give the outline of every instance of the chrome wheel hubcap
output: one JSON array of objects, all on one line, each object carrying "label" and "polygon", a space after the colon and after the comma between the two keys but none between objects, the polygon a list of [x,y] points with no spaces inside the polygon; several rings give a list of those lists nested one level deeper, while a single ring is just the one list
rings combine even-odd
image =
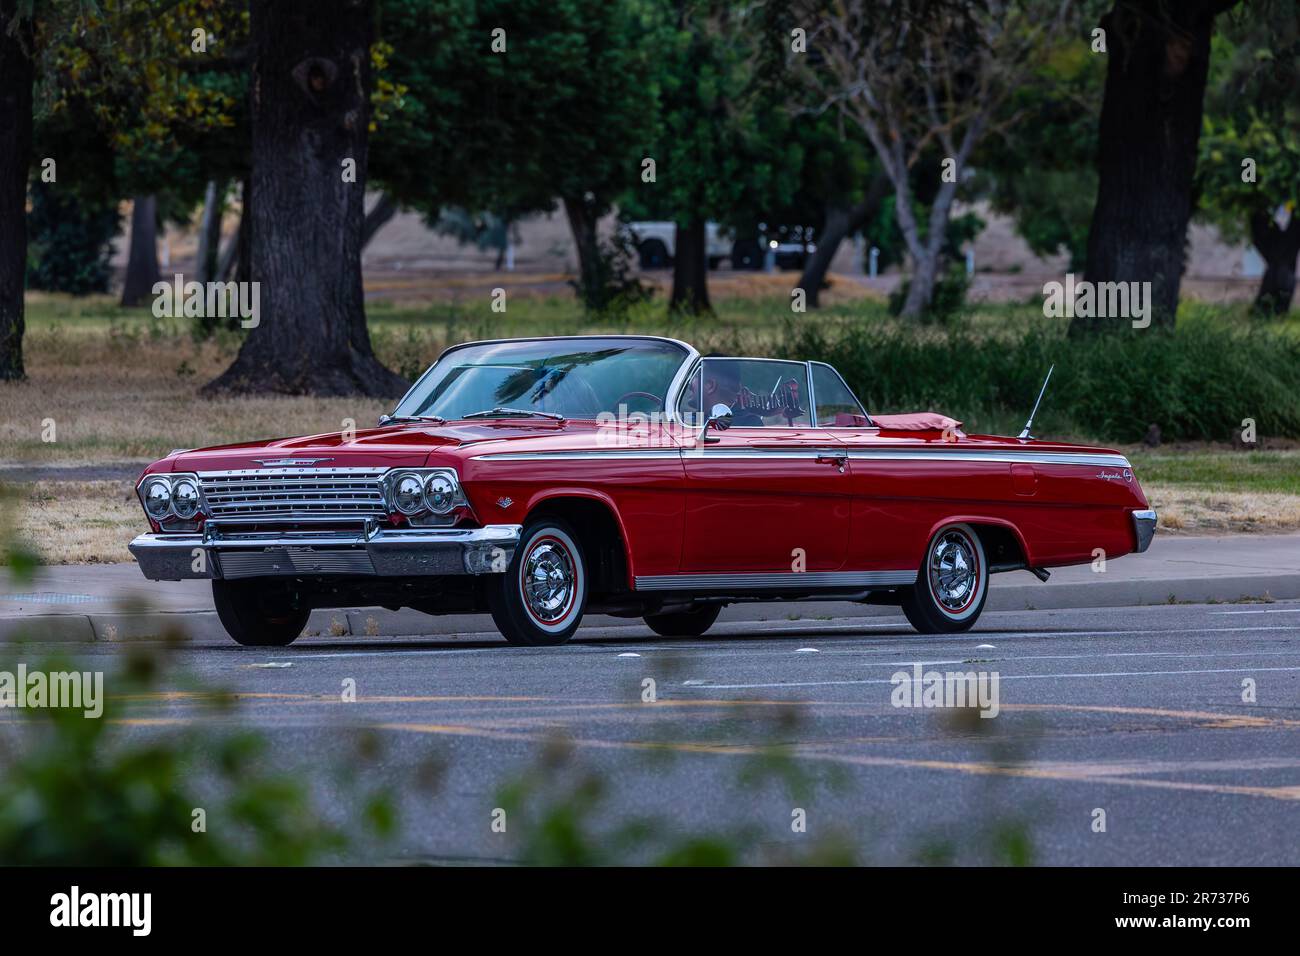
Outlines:
[{"label": "chrome wheel hubcap", "polygon": [[932,550],[929,575],[932,591],[940,605],[949,611],[958,612],[968,605],[978,582],[977,562],[972,544],[962,533],[953,531],[943,535]]},{"label": "chrome wheel hubcap", "polygon": [[575,573],[572,559],[566,550],[554,542],[547,541],[539,544],[530,551],[525,561],[522,574],[523,595],[530,612],[540,620],[549,623],[559,620],[566,615],[573,600]]}]

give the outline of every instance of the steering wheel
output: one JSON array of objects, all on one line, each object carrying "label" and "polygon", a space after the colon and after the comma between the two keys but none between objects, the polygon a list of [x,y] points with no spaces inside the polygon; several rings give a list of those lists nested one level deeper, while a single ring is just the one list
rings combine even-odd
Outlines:
[{"label": "steering wheel", "polygon": [[661,409],[663,406],[663,399],[651,393],[643,391],[630,391],[620,396],[616,403],[616,407],[624,405],[628,400],[636,398],[647,399],[652,402]]}]

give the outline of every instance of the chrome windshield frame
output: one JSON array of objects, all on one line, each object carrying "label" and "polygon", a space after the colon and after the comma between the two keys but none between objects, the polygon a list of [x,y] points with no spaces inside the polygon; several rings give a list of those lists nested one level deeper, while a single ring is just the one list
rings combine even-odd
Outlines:
[{"label": "chrome windshield frame", "polygon": [[421,386],[439,365],[452,353],[471,347],[518,343],[571,341],[580,342],[623,340],[655,342],[671,344],[683,350],[682,360],[669,382],[665,396],[662,417],[666,422],[672,422],[678,393],[683,389],[690,368],[701,354],[692,346],[684,341],[662,336],[617,334],[592,334],[567,336],[537,336],[473,341],[456,344],[445,349],[425,372],[420,375],[393,407],[394,414]]}]

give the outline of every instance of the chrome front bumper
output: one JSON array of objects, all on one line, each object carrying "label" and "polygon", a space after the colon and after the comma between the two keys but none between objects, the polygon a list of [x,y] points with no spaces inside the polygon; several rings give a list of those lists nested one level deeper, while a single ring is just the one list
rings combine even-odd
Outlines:
[{"label": "chrome front bumper", "polygon": [[234,579],[255,577],[337,575],[341,574],[389,577],[499,573],[507,569],[522,532],[520,525],[494,525],[473,529],[440,528],[382,529],[371,527],[359,532],[319,531],[290,531],[222,534],[215,523],[203,533],[147,533],[139,536],[128,546],[146,577],[153,580],[176,580],[200,578]]},{"label": "chrome front bumper", "polygon": [[1136,538],[1136,552],[1141,553],[1147,550],[1155,533],[1157,525],[1157,513],[1153,510],[1143,510],[1131,512]]}]

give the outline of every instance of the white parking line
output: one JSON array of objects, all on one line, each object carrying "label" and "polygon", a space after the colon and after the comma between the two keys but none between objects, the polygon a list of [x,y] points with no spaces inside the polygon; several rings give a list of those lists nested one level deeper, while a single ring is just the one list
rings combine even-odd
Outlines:
[{"label": "white parking line", "polygon": [[1271,614],[1300,613],[1300,608],[1289,608],[1287,609],[1272,609],[1237,611],[1211,611],[1210,614],[1219,615],[1239,615],[1262,614]]},{"label": "white parking line", "polygon": [[[1000,675],[1000,680],[1039,680],[1073,678],[1097,678],[1196,675],[1231,673],[1287,672],[1300,671],[1300,667],[1273,667],[1268,668],[1233,668],[1161,671],[1069,673],[1012,675]],[[893,684],[889,679],[862,679],[856,680],[731,684],[715,684],[691,685],[691,690],[772,689],[801,687]]]},{"label": "white parking line", "polygon": [[[970,639],[1058,638],[1143,635],[1149,637],[1184,638],[1187,631],[1172,629],[1166,630],[1135,629],[1080,631],[1047,630],[1007,632],[970,631]],[[374,649],[315,653],[294,653],[293,658],[334,658],[380,656],[474,654],[488,652],[498,653],[507,649],[506,643],[494,643],[490,646],[471,648],[387,649],[378,644]],[[687,644],[676,642],[646,645],[619,644],[619,648],[626,651],[671,652],[686,650],[702,650],[733,655],[738,650],[745,650],[745,645],[729,645],[721,634],[719,641]],[[1294,625],[1237,626],[1196,629],[1196,633],[1249,633],[1273,631],[1298,632],[1300,628]],[[440,641],[457,636],[475,640],[491,640],[494,635],[488,632],[462,635],[402,636],[401,641],[423,640]],[[870,653],[893,652],[893,648],[830,649],[822,651],[829,654]],[[602,638],[584,635],[587,639],[570,644],[568,648],[596,650]],[[902,635],[908,641],[928,641],[934,647],[934,638],[918,634]],[[941,649],[950,653],[967,652],[967,646],[956,647],[949,641]],[[821,628],[825,630],[858,630],[862,625],[845,625]],[[750,649],[751,657],[763,654],[788,654],[786,650],[762,652]],[[998,658],[1011,660],[1026,659],[1051,659],[1052,655],[1039,658]],[[758,633],[779,636],[778,629]],[[1099,657],[1110,655],[1099,653],[1080,657]],[[779,630],[787,629],[788,625],[779,623]],[[778,622],[753,622],[760,625]],[[794,630],[807,630],[807,628],[788,628]]]}]

